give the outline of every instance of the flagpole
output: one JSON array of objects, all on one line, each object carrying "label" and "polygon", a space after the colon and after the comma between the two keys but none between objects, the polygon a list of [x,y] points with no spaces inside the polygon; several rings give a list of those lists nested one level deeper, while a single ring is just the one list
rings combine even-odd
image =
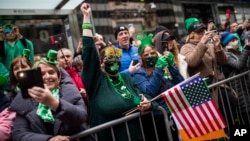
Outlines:
[{"label": "flagpole", "polygon": [[[136,107],[124,113],[125,117],[126,116],[133,113],[134,112],[138,110],[139,110],[139,104],[138,107]],[[150,104],[151,102],[156,100],[157,99],[161,97],[161,94],[155,97],[150,100],[149,101]]]},{"label": "flagpole", "polygon": [[[140,109],[139,108],[139,107],[140,106],[136,107],[128,111],[123,113],[125,116],[126,116]],[[161,97],[163,95],[161,94],[155,97],[148,101],[150,102],[154,101]],[[198,73],[192,76],[185,80],[189,80],[195,77],[201,73]],[[185,82],[183,81],[178,84],[176,85],[179,85]],[[203,80],[206,80],[206,78],[203,78]]]}]

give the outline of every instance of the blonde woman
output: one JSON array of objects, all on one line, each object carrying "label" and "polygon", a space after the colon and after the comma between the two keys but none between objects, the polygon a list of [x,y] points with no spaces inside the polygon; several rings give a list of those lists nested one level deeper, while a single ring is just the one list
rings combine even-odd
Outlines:
[{"label": "blonde woman", "polygon": [[[227,59],[226,55],[223,50],[222,45],[221,47],[220,35],[216,34],[218,35],[212,36],[212,32],[205,32],[205,28],[206,29],[204,25],[199,23],[199,20],[196,18],[190,18],[185,20],[185,25],[188,32],[188,36],[187,37],[186,42],[182,47],[180,51],[180,54],[185,55],[188,66],[188,72],[190,76],[191,76],[198,73],[204,78],[208,78],[207,80],[208,84],[211,84],[224,79],[225,78],[223,74],[219,69],[219,66],[227,63]],[[216,88],[212,91],[212,95],[216,102],[218,102],[218,88]]]}]

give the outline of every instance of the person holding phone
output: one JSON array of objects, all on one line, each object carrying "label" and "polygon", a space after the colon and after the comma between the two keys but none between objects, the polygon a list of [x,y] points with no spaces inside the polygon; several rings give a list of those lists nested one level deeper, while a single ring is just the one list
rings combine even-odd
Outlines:
[{"label": "person holding phone", "polygon": [[[70,141],[69,136],[84,130],[86,128],[86,124],[87,112],[86,107],[77,88],[73,83],[69,75],[62,69],[58,68],[57,63],[57,51],[53,50],[49,50],[47,57],[43,58],[39,61],[34,64],[33,67],[34,68],[40,67],[42,72],[42,76],[45,88],[35,86],[28,90],[28,94],[32,97],[28,99],[23,98],[21,93],[18,93],[12,102],[10,106],[9,110],[16,112],[16,117],[13,128],[12,135],[12,140],[15,141],[17,140],[22,141],[32,140],[47,141],[53,141],[57,140]],[[90,137],[86,137],[86,141],[90,141],[93,139]],[[32,79],[31,77],[26,79]]]},{"label": "person holding phone", "polygon": [[131,39],[132,35],[131,36],[129,30],[126,26],[120,25],[115,28],[114,36],[117,41],[116,47],[120,49],[122,49],[121,64],[119,70],[121,73],[130,74],[128,75],[133,75],[136,70],[139,69],[140,65],[139,63],[135,65],[133,65],[133,60],[139,60],[138,49],[138,48],[134,46],[130,43],[130,37]]},{"label": "person holding phone", "polygon": [[[141,92],[139,90],[137,86],[129,75],[123,73],[119,73],[120,61],[122,54],[122,50],[118,48],[112,47],[106,47],[98,54],[94,44],[94,40],[92,30],[92,24],[90,23],[91,9],[90,4],[86,3],[81,5],[81,9],[83,16],[82,33],[83,43],[82,57],[84,64],[82,78],[85,83],[87,93],[89,100],[90,122],[90,126],[93,127],[104,123],[113,120],[120,118],[125,115],[122,114],[138,106],[140,111],[150,110],[158,106],[153,102],[149,102],[148,98],[143,95],[140,96]],[[142,140],[142,136],[140,130],[139,124],[137,120],[127,121],[130,129],[130,136],[132,141],[137,141]],[[114,127],[114,135],[117,141],[127,141],[129,137],[127,135],[126,128],[124,124],[122,124]],[[112,141],[112,136],[110,130],[107,129],[97,133],[98,141]]]},{"label": "person holding phone", "polygon": [[[224,79],[225,78],[223,74],[220,70],[220,65],[223,65],[227,63],[227,57],[221,45],[221,35],[217,35],[213,37],[211,32],[205,32],[206,27],[196,18],[192,17],[185,20],[185,25],[187,32],[188,30],[188,35],[186,39],[186,43],[181,47],[180,54],[184,55],[187,63],[188,65],[188,72],[191,77],[199,72],[202,77],[207,78],[208,85],[219,81]],[[212,90],[211,94],[217,103],[218,101],[218,87],[217,87]],[[210,40],[213,40],[213,43],[209,43]]]},{"label": "person holding phone", "polygon": [[21,34],[18,27],[12,24],[7,24],[3,26],[4,37],[2,40],[0,37],[0,48],[1,52],[0,55],[0,60],[5,66],[8,70],[10,70],[10,66],[12,59],[13,61],[15,57],[21,56],[24,49],[29,49],[30,51],[30,53],[28,57],[32,64],[33,62],[34,64],[34,50],[33,43],[29,40],[27,39],[23,36]]}]

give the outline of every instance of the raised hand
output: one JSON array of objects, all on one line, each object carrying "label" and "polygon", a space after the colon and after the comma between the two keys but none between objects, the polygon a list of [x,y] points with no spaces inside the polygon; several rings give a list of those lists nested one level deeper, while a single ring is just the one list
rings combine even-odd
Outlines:
[{"label": "raised hand", "polygon": [[83,14],[85,15],[89,15],[91,11],[91,8],[89,3],[84,3],[80,6],[82,7],[80,8]]},{"label": "raised hand", "polygon": [[220,49],[221,47],[221,36],[218,34],[214,36],[213,39],[213,43],[216,49]]},{"label": "raised hand", "polygon": [[59,100],[52,95],[52,94],[46,85],[45,84],[45,88],[37,87],[35,86],[30,89],[28,89],[28,91],[29,95],[33,98],[38,102],[48,106],[55,112],[59,105]]},{"label": "raised hand", "polygon": [[166,60],[167,60],[169,66],[173,66],[174,64],[174,57],[173,53],[172,53],[168,51],[166,52],[164,52],[164,56],[166,56]]},{"label": "raised hand", "polygon": [[168,66],[167,58],[165,56],[161,56],[157,59],[156,66],[157,68],[164,69],[165,67],[169,67]]},{"label": "raised hand", "polygon": [[135,65],[133,65],[133,61],[132,60],[128,69],[131,75],[133,75],[136,70],[140,68],[140,63],[138,63]]},{"label": "raised hand", "polygon": [[200,41],[201,43],[205,44],[210,40],[212,39],[212,33],[210,32],[205,32]]}]

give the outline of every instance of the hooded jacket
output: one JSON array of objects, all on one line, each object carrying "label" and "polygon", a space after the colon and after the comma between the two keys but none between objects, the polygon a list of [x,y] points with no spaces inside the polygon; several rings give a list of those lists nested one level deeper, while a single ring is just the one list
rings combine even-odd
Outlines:
[{"label": "hooded jacket", "polygon": [[[165,32],[169,32],[168,30],[164,30],[159,32],[154,36],[153,41],[154,41],[154,45],[157,51],[162,55],[165,50],[164,46],[163,48],[162,45],[162,41],[163,35]],[[185,56],[184,56],[180,54],[178,54],[179,65],[177,66],[180,73],[183,77],[185,79],[186,79],[190,76],[189,75],[187,71],[187,62],[185,60]]]}]

